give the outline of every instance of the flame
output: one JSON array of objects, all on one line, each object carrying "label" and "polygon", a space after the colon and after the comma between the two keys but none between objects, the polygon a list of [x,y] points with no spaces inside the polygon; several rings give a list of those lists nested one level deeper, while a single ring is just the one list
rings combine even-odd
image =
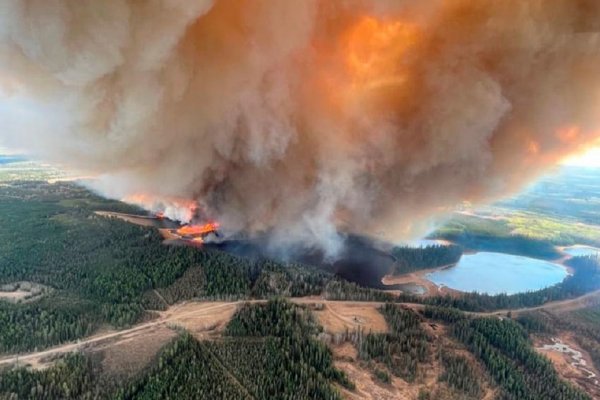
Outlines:
[{"label": "flame", "polygon": [[352,78],[352,88],[357,89],[371,89],[383,86],[398,86],[404,83],[408,77],[407,71],[402,70],[402,59],[408,51],[418,41],[419,31],[415,25],[400,21],[383,21],[370,16],[366,16],[350,29],[347,37],[346,46],[347,57],[346,66]]},{"label": "flame", "polygon": [[182,227],[177,230],[177,234],[184,236],[199,236],[208,234],[217,231],[219,227],[219,224],[215,222],[211,222],[201,225],[186,225]]}]

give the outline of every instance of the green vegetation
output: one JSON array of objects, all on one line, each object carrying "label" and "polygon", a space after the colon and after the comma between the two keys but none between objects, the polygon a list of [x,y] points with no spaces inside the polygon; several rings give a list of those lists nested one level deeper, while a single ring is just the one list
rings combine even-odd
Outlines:
[{"label": "green vegetation", "polygon": [[[257,352],[254,357],[244,359],[234,356],[231,351],[222,355],[230,365],[247,365],[249,370],[254,370],[252,381],[262,383],[257,387],[261,393],[254,392],[255,397],[267,399],[276,395],[282,398],[316,398],[331,399],[338,398],[337,392],[331,388],[328,382],[335,381],[349,388],[354,388],[344,374],[334,367],[331,353],[327,346],[313,336],[322,329],[314,322],[311,314],[307,310],[283,300],[276,299],[264,304],[247,304],[239,310],[227,326],[226,334],[235,337],[244,338],[267,337],[267,341],[263,343],[267,351],[262,356]],[[286,377],[284,382],[276,377]],[[234,349],[241,346],[232,345]]]},{"label": "green vegetation", "polygon": [[[535,219],[539,217],[555,220],[560,224],[565,223],[565,226],[547,226],[558,233],[560,237],[578,236],[582,239],[581,243],[585,243],[588,232],[577,229],[579,223],[597,225],[600,220],[600,168],[562,167],[558,173],[548,175],[524,193],[516,197],[502,201],[499,206],[515,211],[521,211],[528,217]],[[600,236],[597,231],[590,239],[598,243]],[[541,232],[544,236],[548,235],[553,236],[553,232]]]},{"label": "green vegetation", "polygon": [[391,294],[375,289],[362,287],[354,283],[339,279],[335,279],[330,281],[325,288],[324,297],[329,300],[334,300],[345,301],[349,300],[358,301],[371,301],[392,302],[398,298]]},{"label": "green vegetation", "polygon": [[39,303],[27,304],[19,306],[4,303],[0,303],[0,352],[5,353],[21,352],[71,340],[91,334],[98,325],[99,320],[96,316],[99,310],[92,304],[84,303],[70,303],[64,298],[62,304],[53,304],[54,299],[43,299]]},{"label": "green vegetation", "polygon": [[545,240],[534,237],[516,234],[506,220],[490,219],[467,215],[456,215],[445,225],[433,234],[431,238],[448,240],[469,250],[499,252],[545,259],[555,259],[560,257],[553,244]]},{"label": "green vegetation", "polygon": [[391,378],[389,374],[386,371],[376,368],[374,370],[374,376],[375,378],[383,383],[388,384],[391,382]]},{"label": "green vegetation", "polygon": [[245,390],[207,348],[206,344],[198,341],[188,334],[184,334],[164,349],[157,362],[150,372],[137,381],[132,383],[125,389],[121,389],[114,398],[123,400],[146,399],[205,399],[242,400],[252,398]]},{"label": "green vegetation", "polygon": [[[488,373],[502,390],[499,398],[509,400],[568,399],[573,400],[590,398],[585,394],[560,379],[549,360],[539,354],[534,350],[526,332],[520,324],[509,319],[503,319],[495,317],[485,318],[472,318],[465,314],[452,309],[447,311],[439,307],[427,307],[423,312],[424,316],[450,324],[451,332],[454,337],[466,346],[485,367]],[[461,385],[460,380],[455,377],[450,385]]]},{"label": "green vegetation", "polygon": [[528,333],[545,334],[554,333],[555,331],[552,321],[550,321],[550,317],[546,314],[543,314],[534,312],[530,313],[521,314],[516,318],[516,322],[518,322]]},{"label": "green vegetation", "polygon": [[56,180],[68,176],[63,172],[58,170],[46,164],[42,164],[31,161],[27,161],[17,156],[0,155],[0,182],[37,181]]},{"label": "green vegetation", "polygon": [[102,370],[88,357],[80,355],[69,355],[51,368],[41,371],[31,371],[21,367],[0,372],[0,398],[13,399],[168,399],[262,399],[302,400],[314,399],[335,400],[341,397],[332,384],[336,382],[352,390],[353,385],[344,374],[335,368],[330,350],[314,336],[321,330],[308,310],[283,300],[277,299],[266,303],[245,305],[236,313],[226,329],[226,337],[215,341],[199,341],[187,333],[183,333],[172,342],[163,348],[151,366],[120,388],[115,388],[113,382],[107,382]]},{"label": "green vegetation", "polygon": [[587,308],[568,313],[561,314],[556,316],[538,313],[535,314],[535,318],[543,320],[546,326],[552,327],[552,330],[568,330],[577,333],[574,338],[582,348],[589,353],[596,368],[600,368],[600,305],[594,305]]},{"label": "green vegetation", "polygon": [[524,330],[516,323],[510,320],[501,320],[497,318],[477,318],[473,319],[465,319],[456,323],[453,328],[453,333],[458,340],[465,344],[484,365],[490,374],[503,391],[502,399],[528,400],[547,399],[565,400],[588,399],[589,397],[560,379],[549,360],[535,352]]},{"label": "green vegetation", "polygon": [[391,332],[386,334],[380,334],[370,333],[366,335],[359,334],[356,340],[360,358],[368,361],[372,360],[386,365],[393,374],[409,381],[414,381],[419,373],[419,363],[425,362],[429,356],[429,343],[430,339],[420,325],[421,320],[419,316],[411,310],[402,308],[396,305],[388,303],[380,309],[387,322]]},{"label": "green vegetation", "polygon": [[454,354],[443,349],[440,353],[440,360],[444,370],[440,377],[440,381],[445,382],[451,387],[468,398],[477,399],[481,398],[482,392],[479,375],[472,363],[464,356]]},{"label": "green vegetation", "polygon": [[518,235],[546,241],[559,246],[568,246],[576,244],[585,244],[595,246],[600,244],[600,229],[594,226],[581,224],[574,221],[565,220],[564,218],[558,219],[534,213],[526,212],[521,212],[510,216],[508,220],[508,224],[512,229],[514,234]]},{"label": "green vegetation", "polygon": [[160,398],[287,399],[339,399],[339,393],[332,387],[331,382],[338,382],[348,387],[353,386],[342,373],[333,367],[332,355],[328,348],[313,337],[320,329],[308,311],[285,301],[276,299],[265,304],[245,304],[234,316],[226,328],[226,339],[212,342],[198,342],[189,335],[185,334],[164,350],[153,370],[121,392],[118,398],[125,399]]},{"label": "green vegetation", "polygon": [[140,320],[147,309],[164,309],[169,304],[186,299],[195,298],[214,300],[227,300],[278,295],[297,296],[320,294],[332,275],[300,265],[289,265],[263,260],[242,259],[219,251],[181,246],[166,246],[156,229],[137,226],[117,219],[96,215],[94,211],[140,212],[136,208],[114,201],[103,199],[82,188],[69,183],[17,182],[0,187],[0,285],[25,280],[49,286],[55,290],[37,302],[20,304],[0,304],[0,323],[0,345],[0,352],[29,350],[49,346],[90,334],[100,324],[108,323],[118,327],[130,325]]},{"label": "green vegetation", "polygon": [[72,354],[67,356],[50,369],[36,371],[20,368],[4,371],[0,375],[0,398],[10,400],[24,399],[39,400],[72,399],[86,400],[96,399],[101,397],[100,385],[94,380],[96,375],[95,369],[91,360],[79,354]]},{"label": "green vegetation", "polygon": [[393,274],[402,274],[424,269],[432,268],[455,264],[459,261],[462,255],[462,250],[459,246],[451,245],[435,245],[417,248],[405,247],[397,247],[392,250],[392,256],[396,259]]}]

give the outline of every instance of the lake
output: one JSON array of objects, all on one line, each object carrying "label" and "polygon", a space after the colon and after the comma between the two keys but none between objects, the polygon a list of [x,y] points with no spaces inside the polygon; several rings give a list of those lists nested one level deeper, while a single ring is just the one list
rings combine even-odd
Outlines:
[{"label": "lake", "polygon": [[600,249],[598,248],[588,246],[576,245],[575,246],[565,247],[562,252],[574,257],[587,256],[594,256],[600,254]]},{"label": "lake", "polygon": [[481,252],[476,254],[464,255],[456,266],[448,268],[431,273],[426,276],[431,282],[464,292],[476,292],[494,295],[504,293],[511,294],[539,290],[559,283],[567,277],[568,273],[565,267],[550,262],[519,256],[499,253]]}]

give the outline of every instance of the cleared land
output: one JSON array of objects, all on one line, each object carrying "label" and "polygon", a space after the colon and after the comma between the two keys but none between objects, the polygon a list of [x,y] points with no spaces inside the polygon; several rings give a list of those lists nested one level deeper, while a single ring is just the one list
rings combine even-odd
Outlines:
[{"label": "cleared land", "polygon": [[536,338],[534,341],[536,350],[550,359],[555,368],[561,377],[572,382],[596,398],[600,398],[600,379],[598,371],[596,370],[589,354],[579,346],[577,345],[572,332],[564,332],[559,335],[550,339],[544,338]]},{"label": "cleared land", "polygon": [[43,351],[24,354],[17,354],[0,358],[0,365],[21,364],[30,365],[35,368],[41,368],[49,366],[58,355],[77,351],[100,351],[116,345],[128,342],[134,343],[133,338],[140,338],[144,341],[153,339],[154,335],[165,336],[165,344],[169,337],[159,327],[176,329],[183,328],[190,330],[195,336],[204,338],[209,337],[211,333],[216,332],[229,320],[239,305],[244,302],[218,302],[184,303],[176,305],[163,312],[159,313],[157,318],[151,321],[140,324],[128,329],[116,331],[112,330],[94,335],[82,340],[61,345]]},{"label": "cleared land", "polygon": [[99,211],[95,211],[95,214],[105,217],[112,218],[116,218],[132,224],[149,227],[154,227],[156,222],[156,218],[152,217],[141,216],[129,214],[114,212]]},{"label": "cleared land", "polygon": [[[156,312],[157,317],[153,320],[136,325],[128,329],[106,331],[78,341],[72,342],[37,352],[8,355],[0,358],[0,366],[18,363],[41,367],[47,366],[57,355],[82,350],[104,349],[125,342],[136,343],[132,340],[137,337],[148,338],[165,333],[156,327],[171,329],[185,328],[197,337],[205,339],[213,337],[218,334],[242,303],[263,303],[267,300],[252,300],[250,301],[218,302],[185,302],[177,304],[162,312]],[[360,328],[377,332],[385,332],[387,325],[376,309],[384,304],[380,302],[370,302],[350,301],[346,302],[325,300],[318,297],[290,298],[289,300],[297,304],[310,305],[313,310],[323,307],[323,311],[315,311],[316,316],[324,326],[325,330],[333,333],[345,331],[346,327],[351,331]],[[599,300],[600,290],[575,299],[553,302],[539,307],[511,310],[505,310],[488,313],[470,313],[481,316],[491,316],[505,314],[510,311],[514,314],[536,310],[561,311],[583,308]],[[423,309],[423,304],[398,303],[416,310]]]},{"label": "cleared land", "polygon": [[321,311],[317,308],[313,311],[319,322],[324,328],[326,332],[334,334],[349,331],[351,332],[360,329],[366,332],[388,332],[388,326],[383,316],[378,310],[379,304],[368,303],[364,304],[362,303],[340,302],[325,302]]},{"label": "cleared land", "polygon": [[51,290],[49,287],[40,284],[23,281],[8,284],[0,285],[0,300],[2,300],[14,303],[37,300]]}]

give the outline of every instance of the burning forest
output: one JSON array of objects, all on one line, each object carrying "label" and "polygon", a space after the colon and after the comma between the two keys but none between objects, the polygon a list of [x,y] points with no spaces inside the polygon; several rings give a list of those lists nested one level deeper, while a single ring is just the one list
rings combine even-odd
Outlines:
[{"label": "burning forest", "polygon": [[218,221],[222,234],[270,232],[274,245],[299,244],[320,248],[332,256],[341,250],[340,232],[360,232],[398,239],[420,233],[461,201],[484,202],[510,194],[564,158],[599,141],[600,75],[600,3],[594,0],[492,0],[487,2],[466,0],[335,0],[277,1],[247,0],[67,1],[25,0],[0,4],[0,118],[3,122],[0,143],[16,149],[27,149],[33,157],[96,176],[91,185],[106,196],[125,199],[188,225],[179,234],[200,237],[216,230],[217,224],[195,226],[195,220]]}]

